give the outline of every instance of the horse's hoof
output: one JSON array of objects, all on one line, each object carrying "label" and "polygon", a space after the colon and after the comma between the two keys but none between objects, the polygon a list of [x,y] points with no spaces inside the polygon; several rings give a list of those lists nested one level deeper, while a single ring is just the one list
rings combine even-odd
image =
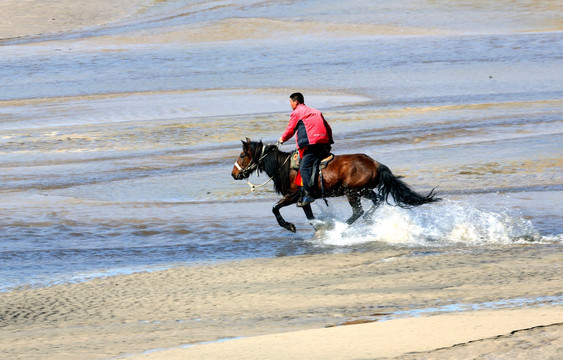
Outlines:
[{"label": "horse's hoof", "polygon": [[296,233],[296,228],[294,224],[290,223],[286,225],[286,229],[294,233]]}]

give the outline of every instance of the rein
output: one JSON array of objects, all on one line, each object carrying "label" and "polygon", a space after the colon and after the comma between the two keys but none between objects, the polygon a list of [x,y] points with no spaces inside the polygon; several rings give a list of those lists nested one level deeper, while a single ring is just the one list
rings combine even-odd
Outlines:
[{"label": "rein", "polygon": [[[263,143],[262,145],[261,156],[255,163],[253,158],[251,162],[244,170],[235,160],[235,165],[239,171],[241,171],[243,174],[250,173],[257,169],[260,163],[266,156],[271,152],[265,153],[266,147]],[[258,185],[252,184],[247,177],[247,185],[250,185],[251,192],[258,188],[262,187],[269,183],[272,180],[276,173],[273,174],[267,181],[263,183]],[[278,171],[285,165],[292,155],[290,154],[278,169]]]}]

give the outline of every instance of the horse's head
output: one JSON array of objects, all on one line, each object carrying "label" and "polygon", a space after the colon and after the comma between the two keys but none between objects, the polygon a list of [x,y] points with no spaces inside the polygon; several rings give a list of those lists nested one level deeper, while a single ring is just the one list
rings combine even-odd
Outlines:
[{"label": "horse's head", "polygon": [[242,180],[248,178],[252,172],[254,172],[258,167],[257,159],[260,155],[255,153],[258,151],[262,151],[263,146],[262,142],[253,142],[247,137],[246,142],[242,141],[243,150],[240,154],[234,165],[231,176],[236,180]]}]

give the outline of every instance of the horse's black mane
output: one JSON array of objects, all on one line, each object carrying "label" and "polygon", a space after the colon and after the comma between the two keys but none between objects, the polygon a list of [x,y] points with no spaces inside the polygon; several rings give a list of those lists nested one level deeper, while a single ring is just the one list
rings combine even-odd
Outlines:
[{"label": "horse's black mane", "polygon": [[[277,193],[284,195],[290,192],[290,187],[289,175],[290,169],[290,159],[288,159],[291,153],[284,152],[278,149],[277,145],[264,145],[262,142],[250,141],[250,153],[251,151],[253,161],[258,161],[262,155],[264,156],[259,165],[258,174],[262,171],[272,178],[274,184],[274,188]],[[263,145],[265,146],[264,153],[262,154]]]}]

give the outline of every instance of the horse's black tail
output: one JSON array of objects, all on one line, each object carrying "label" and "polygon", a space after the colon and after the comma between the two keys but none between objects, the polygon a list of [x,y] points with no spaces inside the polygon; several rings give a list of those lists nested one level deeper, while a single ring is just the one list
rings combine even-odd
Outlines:
[{"label": "horse's black tail", "polygon": [[380,164],[378,171],[379,175],[378,191],[380,196],[388,203],[388,198],[390,194],[395,201],[396,205],[406,208],[418,206],[428,203],[440,201],[441,199],[436,197],[434,190],[433,188],[427,196],[416,193],[415,191],[411,190],[409,186],[397,177],[393,175],[391,171],[387,166]]}]

